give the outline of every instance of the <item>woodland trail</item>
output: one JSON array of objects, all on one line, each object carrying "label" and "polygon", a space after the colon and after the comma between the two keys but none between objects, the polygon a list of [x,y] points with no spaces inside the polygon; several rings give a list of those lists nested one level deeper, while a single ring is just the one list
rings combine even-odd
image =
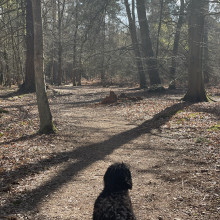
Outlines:
[{"label": "woodland trail", "polygon": [[[9,112],[2,114],[0,129],[1,161],[0,176],[1,186],[0,216],[15,216],[19,219],[60,219],[91,220],[94,202],[103,187],[103,176],[108,166],[115,162],[124,162],[129,164],[132,172],[133,182],[133,189],[130,193],[136,218],[140,220],[196,219],[205,220],[216,220],[220,218],[220,190],[219,186],[220,168],[219,133],[220,106],[219,102],[192,104],[180,102],[183,93],[149,94],[145,91],[128,88],[104,88],[92,86],[73,87],[69,86],[54,87],[48,91],[48,95],[53,118],[58,132],[53,135],[35,135],[38,128],[38,118],[35,95],[31,94],[10,97],[6,96],[7,91],[1,91],[0,105]],[[134,102],[126,98],[117,104],[105,105],[98,104],[108,93],[112,89],[116,94],[125,93],[129,96],[134,97],[140,96],[144,99]],[[213,93],[219,101],[219,90],[212,90]]]}]

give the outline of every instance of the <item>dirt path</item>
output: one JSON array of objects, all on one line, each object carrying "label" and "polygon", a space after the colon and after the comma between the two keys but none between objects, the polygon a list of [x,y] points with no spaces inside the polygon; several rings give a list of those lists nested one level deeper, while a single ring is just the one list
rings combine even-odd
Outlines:
[{"label": "dirt path", "polygon": [[[34,94],[11,98],[2,98],[0,103],[9,113],[3,115],[0,119],[2,123],[0,140],[2,157],[1,180],[1,207],[0,215],[12,215],[22,219],[70,219],[87,220],[91,219],[94,201],[103,187],[102,182],[103,175],[110,164],[122,161],[129,164],[132,172],[133,182],[133,188],[131,196],[135,214],[139,220],[198,219],[220,219],[220,205],[219,182],[220,173],[219,152],[219,130],[220,108],[219,103],[206,103],[190,105],[178,101],[182,94],[149,95],[145,92],[126,88],[102,88],[87,86],[73,88],[69,86],[49,90],[49,99],[53,116],[58,132],[54,135],[35,135],[38,126],[37,111]],[[125,100],[116,105],[99,105],[99,101],[108,94],[111,89],[118,94],[124,92],[131,96],[140,96],[144,99],[137,102]],[[16,162],[11,162],[13,157]]]}]

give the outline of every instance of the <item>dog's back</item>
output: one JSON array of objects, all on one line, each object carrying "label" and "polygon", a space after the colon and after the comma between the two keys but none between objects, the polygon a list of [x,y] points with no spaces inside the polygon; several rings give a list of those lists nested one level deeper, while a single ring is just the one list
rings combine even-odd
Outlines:
[{"label": "dog's back", "polygon": [[107,170],[104,177],[104,189],[97,198],[95,202],[93,216],[93,220],[134,220],[136,219],[133,211],[128,189],[132,189],[132,184],[131,175],[130,171],[126,165],[122,163],[122,164],[117,163],[110,166]]}]

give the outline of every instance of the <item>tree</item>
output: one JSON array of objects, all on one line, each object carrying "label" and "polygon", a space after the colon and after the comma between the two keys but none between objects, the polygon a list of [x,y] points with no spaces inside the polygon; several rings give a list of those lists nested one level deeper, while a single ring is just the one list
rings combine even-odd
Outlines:
[{"label": "tree", "polygon": [[26,55],[25,74],[25,80],[22,86],[21,85],[21,90],[27,92],[35,92],[35,84],[34,65],[34,32],[33,21],[32,4],[31,0],[26,0]]},{"label": "tree", "polygon": [[206,13],[205,19],[203,39],[203,69],[204,79],[204,83],[209,83],[210,74],[209,72],[211,68],[210,69],[208,62],[209,64],[209,55],[208,40],[209,24],[209,15],[208,17],[209,9],[209,3],[207,0],[205,7],[205,15]]},{"label": "tree", "polygon": [[35,79],[36,93],[37,99],[38,109],[40,120],[40,128],[39,132],[42,133],[54,133],[55,129],[53,125],[51,112],[50,111],[46,90],[44,74],[43,69],[43,35],[42,28],[41,7],[41,2],[38,0],[32,0],[33,19],[34,25],[34,61]]},{"label": "tree", "polygon": [[161,81],[159,75],[157,60],[155,59],[154,54],[152,47],[152,43],[151,41],[149,28],[148,21],[146,15],[146,13],[145,0],[136,0],[137,6],[138,19],[139,21],[140,31],[142,46],[143,53],[146,60],[146,63],[148,67],[148,71],[150,80],[150,84],[153,85],[157,84],[161,84]]},{"label": "tree", "polygon": [[12,82],[11,78],[11,74],[9,66],[8,58],[8,54],[5,48],[3,54],[3,55],[5,63],[5,67],[6,77],[6,86],[12,87],[11,86],[12,83],[11,80]]},{"label": "tree", "polygon": [[158,29],[157,36],[156,51],[156,58],[158,57],[159,49],[159,42],[160,38],[159,40],[160,36],[162,22],[163,12],[164,4],[164,0],[159,0],[160,2],[160,13],[159,20]]},{"label": "tree", "polygon": [[58,0],[58,7],[57,5],[58,11],[58,85],[61,85],[63,76],[62,75],[62,56],[63,52],[62,49],[63,51],[62,44],[62,25],[64,10],[66,1],[64,0],[62,2],[62,4],[60,0]]},{"label": "tree", "polygon": [[[10,33],[9,37],[11,38],[11,44],[13,51],[13,65],[16,71],[16,74],[15,79],[18,85],[20,85],[22,80],[21,72],[22,72],[21,64],[20,45],[20,32],[18,27],[15,35],[14,32],[14,31],[12,15],[11,13],[7,13],[7,17]],[[17,18],[19,17],[18,2],[19,1],[16,1],[13,6],[16,11]],[[12,7],[11,4],[14,4],[9,1],[7,3],[6,1],[7,9],[9,9]],[[16,25],[20,24],[21,25],[19,18]]]},{"label": "tree", "polygon": [[105,7],[102,13],[100,20],[100,42],[101,40],[100,47],[101,56],[100,59],[100,69],[99,67],[101,82],[102,86],[106,86],[106,76],[105,59],[105,51],[106,35],[106,7]]},{"label": "tree", "polygon": [[79,0],[76,0],[76,1],[75,5],[76,4],[74,8],[75,9],[74,13],[75,17],[75,28],[73,36],[73,61],[72,78],[72,82],[73,86],[76,86],[77,70],[77,58],[76,60],[77,52],[77,39],[79,24],[78,13],[79,15]]},{"label": "tree", "polygon": [[57,70],[56,72],[57,63],[55,57],[56,50],[55,48],[56,32],[56,0],[51,0],[52,7],[51,5],[52,11],[52,29],[51,44],[52,48],[50,52],[51,65],[50,68],[50,76],[49,76],[51,84],[57,83]]},{"label": "tree", "polygon": [[130,8],[128,1],[129,0],[124,0],[124,3],[126,7],[126,9],[129,25],[129,29],[131,37],[133,49],[134,51],[136,64],[138,71],[140,86],[140,88],[146,88],[146,81],[145,74],[141,58],[141,54],[139,48],[137,36],[136,29],[135,21],[134,4],[134,0],[132,0],[132,14]]},{"label": "tree", "polygon": [[202,55],[203,49],[202,45],[203,41],[204,23],[204,12],[205,8],[206,0],[192,0],[190,1],[189,10],[188,33],[189,39],[188,37],[189,51],[189,64],[188,73],[189,77],[188,82],[188,89],[186,94],[183,99],[184,101],[197,102],[208,101],[208,100],[204,86],[202,63]]},{"label": "tree", "polygon": [[176,68],[176,60],[178,52],[179,43],[180,39],[180,35],[182,24],[183,26],[184,9],[184,0],[181,0],[180,3],[181,3],[179,13],[179,18],[177,23],[176,32],[174,37],[174,41],[172,53],[172,59],[171,63],[170,72],[171,83],[169,88],[174,89],[176,88],[175,78]]},{"label": "tree", "polygon": [[[106,84],[116,83],[120,85],[124,83],[138,83],[142,89],[146,86],[145,80],[147,69],[150,77],[150,85],[158,83],[161,78],[165,84],[175,79],[182,84],[186,81],[188,60],[188,44],[187,37],[188,33],[185,15],[181,12],[184,1],[187,10],[189,1],[179,0],[157,0],[153,1],[139,0],[126,0],[122,1],[100,0],[89,1],[85,0],[66,1],[56,0],[41,0],[44,38],[44,57],[45,73],[47,82],[53,84],[59,84],[72,81],[74,85],[80,85],[81,78],[102,80]],[[5,0],[0,2],[0,45],[1,81],[3,85],[23,84],[27,92],[34,90],[33,26],[32,21],[31,0]],[[204,32],[203,51],[203,66],[204,80],[215,83],[219,81],[219,45],[217,40],[219,31],[219,5],[217,1],[211,1],[209,14],[207,6],[205,14],[208,19],[208,29]],[[139,20],[140,26],[138,23],[138,17],[144,18]],[[135,5],[139,10],[137,15]],[[181,21],[183,23],[180,34]],[[130,22],[124,22],[127,18]],[[149,88],[158,88],[158,86]]]}]

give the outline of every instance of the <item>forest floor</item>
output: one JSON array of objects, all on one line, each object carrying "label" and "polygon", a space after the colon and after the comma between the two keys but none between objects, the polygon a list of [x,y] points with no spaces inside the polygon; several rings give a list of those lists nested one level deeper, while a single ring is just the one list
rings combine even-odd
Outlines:
[{"label": "forest floor", "polygon": [[[116,87],[106,88],[88,85],[77,87],[67,85],[59,87],[50,87],[48,94],[51,110],[57,133],[50,135],[38,135],[39,121],[35,94],[11,95],[17,88],[8,89],[0,88],[0,206],[0,219],[34,219],[43,220],[58,219],[87,220],[92,219],[94,201],[103,188],[103,176],[108,166],[115,162],[124,162],[130,165],[133,181],[133,188],[130,193],[134,211],[138,220],[209,220],[220,219],[220,88],[210,88],[209,92],[217,102],[191,104],[180,101],[185,91],[167,91],[162,94],[155,94],[132,88],[120,88]],[[111,89],[118,95],[125,93],[125,97],[113,104],[100,104],[101,100],[108,95]]]}]

